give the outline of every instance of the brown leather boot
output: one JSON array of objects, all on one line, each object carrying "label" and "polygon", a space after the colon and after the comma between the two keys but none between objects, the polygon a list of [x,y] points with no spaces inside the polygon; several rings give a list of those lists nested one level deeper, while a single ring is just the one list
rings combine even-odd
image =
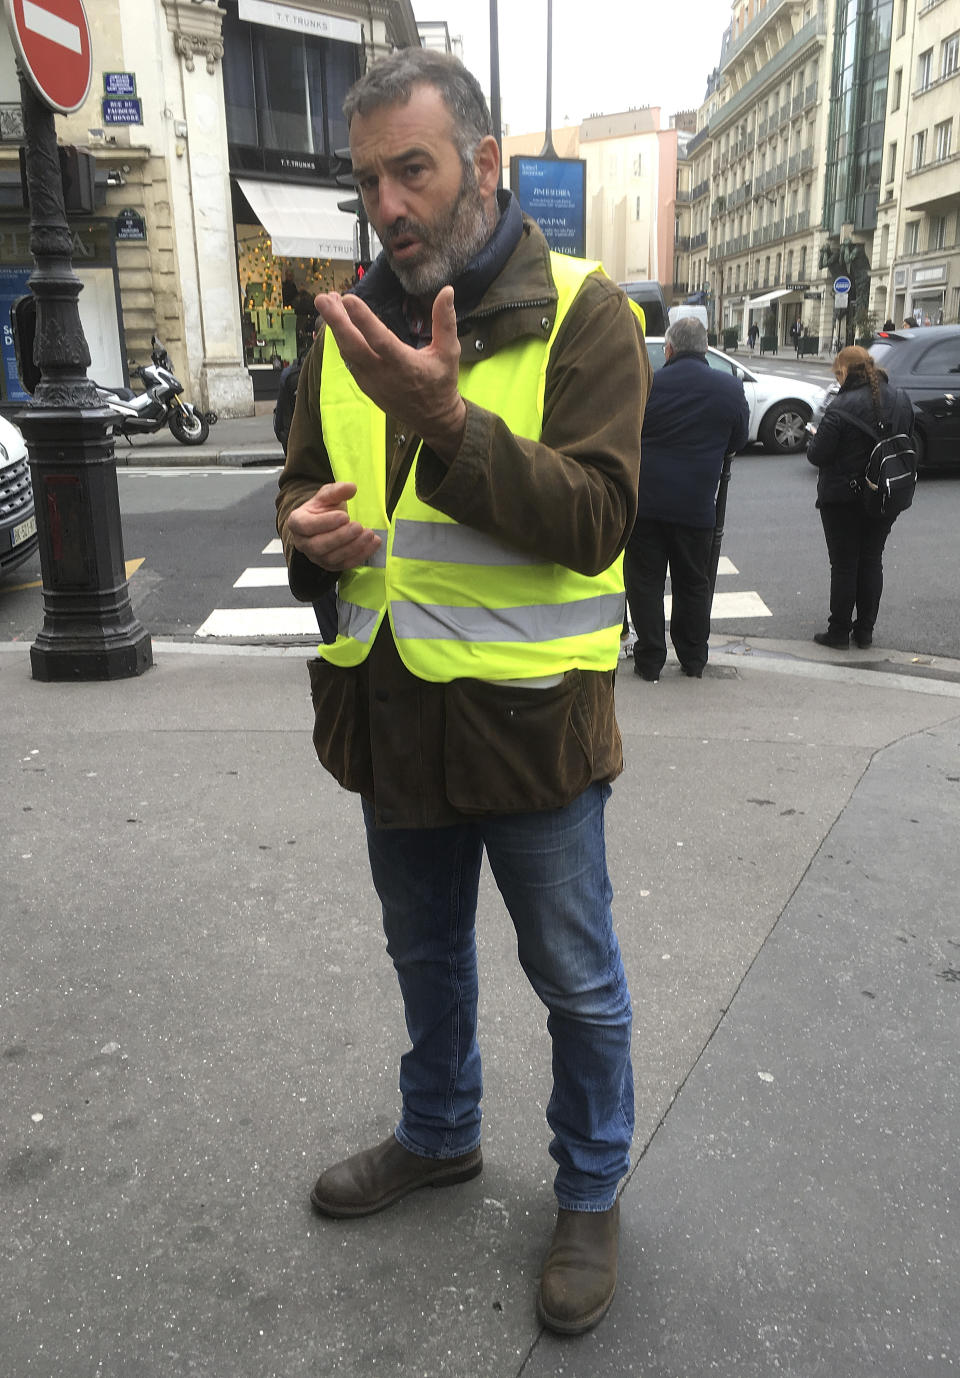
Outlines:
[{"label": "brown leather boot", "polygon": [[619,1201],[605,1212],[584,1212],[559,1209],[555,1232],[543,1268],[537,1306],[539,1318],[549,1329],[563,1335],[576,1335],[591,1329],[602,1319],[611,1304],[616,1287],[619,1233]]},{"label": "brown leather boot", "polygon": [[444,1187],[467,1181],[482,1171],[482,1157],[480,1148],[454,1158],[428,1158],[409,1152],[391,1135],[389,1139],[373,1148],[358,1153],[336,1164],[321,1174],[311,1193],[311,1203],[320,1213],[339,1218],[364,1216],[382,1210],[416,1189],[427,1186]]}]

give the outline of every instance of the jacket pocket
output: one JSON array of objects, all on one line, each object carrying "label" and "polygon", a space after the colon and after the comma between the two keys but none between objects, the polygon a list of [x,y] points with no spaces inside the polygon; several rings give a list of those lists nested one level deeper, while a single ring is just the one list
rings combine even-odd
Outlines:
[{"label": "jacket pocket", "polygon": [[311,696],[315,715],[313,741],[320,762],[344,788],[372,796],[372,767],[367,716],[362,698],[364,692],[361,680],[362,669],[334,667],[318,656],[308,662]]},{"label": "jacket pocket", "polygon": [[593,779],[592,733],[589,708],[578,669],[571,671],[554,687],[535,689],[500,685],[472,679],[457,680],[447,685],[444,748],[446,791],[450,805],[465,813],[515,813],[562,807],[579,795]]}]

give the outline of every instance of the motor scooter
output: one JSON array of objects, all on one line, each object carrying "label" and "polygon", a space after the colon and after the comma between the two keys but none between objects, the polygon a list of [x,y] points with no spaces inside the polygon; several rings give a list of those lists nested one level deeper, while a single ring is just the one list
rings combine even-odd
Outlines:
[{"label": "motor scooter", "polygon": [[200,412],[182,398],[183,386],[173,373],[171,361],[163,344],[156,336],[151,336],[151,364],[136,366],[132,372],[144,383],[144,391],[138,394],[126,387],[110,388],[94,382],[100,402],[115,415],[114,431],[130,440],[132,435],[153,433],[167,426],[178,441],[186,445],[200,445],[208,439],[210,426],[218,420],[216,412]]}]

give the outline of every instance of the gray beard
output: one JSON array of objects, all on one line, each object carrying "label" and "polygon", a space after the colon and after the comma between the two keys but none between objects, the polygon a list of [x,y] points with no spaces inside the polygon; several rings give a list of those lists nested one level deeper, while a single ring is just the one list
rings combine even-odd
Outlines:
[{"label": "gray beard", "polygon": [[426,251],[420,263],[408,265],[394,262],[387,243],[384,248],[392,270],[408,295],[431,301],[443,287],[453,283],[487,242],[493,229],[476,184],[465,172],[456,201],[444,218],[429,229],[420,222],[405,220],[391,227],[391,232],[396,236],[403,230],[417,234]]}]

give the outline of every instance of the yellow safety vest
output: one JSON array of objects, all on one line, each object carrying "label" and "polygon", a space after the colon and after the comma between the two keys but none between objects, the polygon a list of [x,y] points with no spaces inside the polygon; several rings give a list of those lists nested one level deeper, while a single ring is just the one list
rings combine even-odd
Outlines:
[{"label": "yellow safety vest", "polygon": [[[319,654],[336,666],[354,666],[364,660],[386,615],[402,661],[418,678],[441,683],[464,677],[492,680],[546,677],[572,669],[609,670],[617,663],[624,610],[622,555],[600,575],[588,576],[528,554],[452,519],[416,497],[415,459],[391,519],[386,514],[385,417],[347,372],[331,331],[324,335],[320,398],[323,438],[336,480],[355,482],[358,494],[347,504],[350,518],[380,533],[383,543],[364,567],[343,572],[338,585],[339,634],[334,644],[319,646]],[[520,339],[484,361],[461,363],[458,383],[463,397],[501,416],[515,435],[536,440],[541,434],[545,380],[550,352],[560,326],[586,276],[600,265],[551,253],[552,274],[560,297],[550,339]]]}]

